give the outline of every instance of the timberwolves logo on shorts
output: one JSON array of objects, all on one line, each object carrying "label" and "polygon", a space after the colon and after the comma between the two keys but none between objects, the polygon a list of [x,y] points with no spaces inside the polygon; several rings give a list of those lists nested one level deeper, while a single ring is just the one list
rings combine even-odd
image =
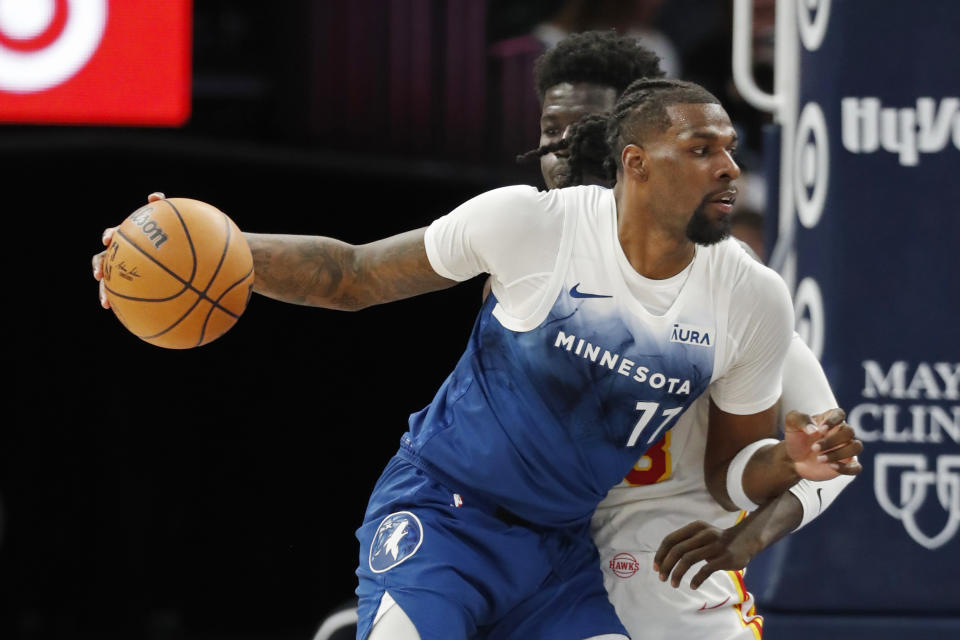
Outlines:
[{"label": "timberwolves logo on shorts", "polygon": [[371,570],[376,573],[382,573],[398,565],[416,553],[422,543],[423,531],[420,521],[413,513],[402,511],[387,516],[380,524],[372,539],[369,555],[369,565]]}]

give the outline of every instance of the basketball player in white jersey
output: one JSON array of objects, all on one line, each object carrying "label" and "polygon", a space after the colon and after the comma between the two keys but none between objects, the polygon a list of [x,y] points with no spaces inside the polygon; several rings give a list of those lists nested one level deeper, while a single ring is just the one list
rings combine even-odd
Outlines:
[{"label": "basketball player in white jersey", "polygon": [[[404,640],[549,638],[559,640],[629,638],[607,597],[589,529],[595,507],[703,391],[710,399],[704,482],[723,505],[745,500],[767,504],[802,479],[819,480],[859,471],[849,461],[861,448],[843,425],[826,436],[795,411],[789,415],[784,440],[756,449],[755,443],[775,432],[782,362],[789,346],[793,315],[788,293],[780,277],[750,258],[737,243],[725,239],[739,169],[732,157],[737,135],[716,98],[692,83],[658,80],[628,86],[613,112],[619,181],[613,190],[588,186],[542,192],[529,187],[509,187],[482,194],[425,228],[359,247],[322,237],[245,234],[254,255],[257,293],[292,303],[351,310],[438,290],[483,273],[492,275],[492,292],[479,315],[465,353],[428,407],[412,415],[399,449],[378,480],[360,530],[358,638]],[[101,254],[94,258],[95,277],[100,277]]]},{"label": "basketball player in white jersey", "polygon": [[[802,482],[744,521],[745,510],[727,511],[708,493],[703,476],[709,402],[703,395],[639,461],[597,508],[591,530],[599,549],[605,585],[622,621],[634,638],[693,638],[717,640],[760,638],[763,622],[744,583],[744,566],[756,553],[818,516],[855,476],[843,475],[823,483]],[[542,105],[540,147],[518,158],[522,161],[539,157],[542,174],[548,189],[583,184],[613,184],[613,176],[604,175],[605,120],[598,118],[576,126],[584,117],[611,111],[617,97],[637,73],[651,77],[662,77],[656,57],[631,38],[618,37],[612,32],[587,32],[570,36],[537,60],[535,82]],[[837,405],[818,360],[797,335],[793,337],[784,366],[782,404],[813,415]]]}]

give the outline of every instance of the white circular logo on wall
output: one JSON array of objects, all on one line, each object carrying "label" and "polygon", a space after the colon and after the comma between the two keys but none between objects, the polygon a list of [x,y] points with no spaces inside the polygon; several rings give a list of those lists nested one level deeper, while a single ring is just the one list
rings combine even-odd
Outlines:
[{"label": "white circular logo on wall", "polygon": [[101,42],[107,18],[107,0],[0,0],[0,90],[15,93],[29,93],[45,90],[61,84],[76,74],[89,60]]},{"label": "white circular logo on wall", "polygon": [[804,106],[798,122],[794,147],[794,165],[793,176],[795,199],[798,217],[802,225],[810,230],[816,226],[823,212],[827,193],[829,170],[829,155],[827,127],[823,112],[817,103],[811,102]]},{"label": "white circular logo on wall", "polygon": [[830,9],[830,0],[798,0],[796,4],[798,15],[798,22],[800,38],[805,48],[809,51],[816,51],[820,46],[826,33]]},{"label": "white circular logo on wall", "polygon": [[823,298],[819,285],[813,278],[807,277],[800,282],[795,293],[794,300],[796,319],[796,331],[801,338],[808,346],[818,359],[822,357],[825,340],[825,314]]}]

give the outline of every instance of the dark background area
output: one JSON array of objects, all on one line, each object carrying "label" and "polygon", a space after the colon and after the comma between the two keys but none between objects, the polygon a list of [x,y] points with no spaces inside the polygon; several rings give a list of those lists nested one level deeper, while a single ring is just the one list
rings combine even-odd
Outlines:
[{"label": "dark background area", "polygon": [[[98,302],[89,264],[104,228],[118,224],[154,191],[211,202],[249,231],[325,234],[359,244],[423,225],[483,190],[511,183],[540,184],[536,167],[516,167],[513,155],[536,145],[536,104],[528,69],[539,50],[524,35],[558,8],[560,2],[283,2],[195,1],[193,114],[186,127],[171,129],[5,125],[0,128],[0,191],[13,255],[8,267],[14,287],[5,304],[11,357],[7,402],[14,408],[0,443],[0,638],[310,638],[325,613],[352,596],[358,550],[353,536],[378,473],[395,450],[409,414],[427,404],[461,351],[481,299],[481,280],[451,290],[353,314],[294,307],[256,296],[231,332],[208,346],[183,352],[159,349],[136,339]],[[683,46],[686,76],[709,78],[722,90],[728,80],[729,17],[721,2],[676,0],[660,13],[661,26]],[[518,56],[503,55],[497,44],[521,37]]]}]

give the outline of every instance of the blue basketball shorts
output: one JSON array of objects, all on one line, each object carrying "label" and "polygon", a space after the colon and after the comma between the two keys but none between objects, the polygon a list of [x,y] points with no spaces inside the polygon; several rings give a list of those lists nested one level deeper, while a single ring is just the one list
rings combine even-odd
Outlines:
[{"label": "blue basketball shorts", "polygon": [[471,499],[468,492],[443,485],[406,460],[395,456],[388,464],[373,490],[363,524],[356,533],[360,546],[358,573],[358,640],[367,638],[384,592],[388,592],[414,624],[423,640],[453,640],[480,637],[492,640],[547,638],[554,640],[577,640],[603,634],[627,634],[605,593],[597,551],[589,535],[589,522],[573,530],[549,530],[530,526],[498,509]]}]

